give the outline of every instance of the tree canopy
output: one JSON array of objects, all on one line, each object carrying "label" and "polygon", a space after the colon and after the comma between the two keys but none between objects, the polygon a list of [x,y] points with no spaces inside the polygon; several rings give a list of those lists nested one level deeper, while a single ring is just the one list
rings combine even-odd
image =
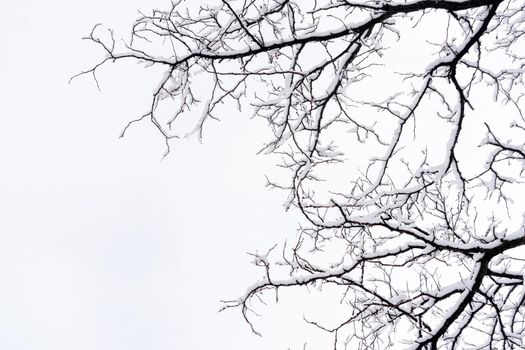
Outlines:
[{"label": "tree canopy", "polygon": [[201,138],[208,122],[224,117],[224,106],[234,105],[251,115],[265,120],[273,135],[260,151],[280,155],[281,166],[289,171],[287,179],[268,179],[268,185],[286,191],[286,206],[299,209],[308,224],[301,227],[296,242],[253,258],[266,274],[238,298],[224,305],[240,309],[255,333],[254,310],[264,306],[260,301],[279,294],[279,289],[333,286],[347,316],[329,321],[305,320],[334,335],[333,349],[525,349],[525,299],[523,246],[525,242],[524,223],[525,119],[523,115],[523,73],[525,65],[525,0],[459,0],[232,0],[191,2],[178,0],[165,9],[141,15],[132,26],[130,39],[116,40],[112,31],[96,26],[87,38],[99,46],[106,56],[84,74],[94,74],[108,63],[131,59],[148,67],[159,67],[158,82],[147,112],[130,122],[123,133],[137,121],[149,120],[166,141],[167,152],[172,139],[194,135]]}]

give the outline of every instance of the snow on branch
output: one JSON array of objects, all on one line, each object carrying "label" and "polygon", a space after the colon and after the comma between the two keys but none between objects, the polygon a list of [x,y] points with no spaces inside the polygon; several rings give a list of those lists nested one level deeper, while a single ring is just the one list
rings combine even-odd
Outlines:
[{"label": "snow on branch", "polygon": [[136,122],[148,119],[166,141],[167,153],[173,139],[196,136],[201,139],[208,122],[221,119],[234,106],[264,120],[273,135],[260,151],[278,156],[290,176],[275,181],[268,176],[268,186],[287,191],[286,207],[298,210],[306,220],[295,242],[265,254],[254,254],[254,263],[264,269],[264,276],[237,299],[225,303],[225,308],[239,308],[254,332],[259,333],[253,317],[269,295],[283,289],[307,289],[329,285],[342,290],[341,303],[351,311],[334,326],[309,317],[305,321],[334,336],[333,349],[524,349],[525,315],[524,258],[524,226],[525,120],[523,113],[525,51],[525,0],[359,0],[249,0],[174,1],[168,9],[140,15],[132,27],[130,40],[117,40],[114,33],[96,25],[86,39],[100,48],[104,56],[94,66],[78,74],[95,76],[102,66],[126,60],[161,68],[147,111],[125,126],[123,133]]}]

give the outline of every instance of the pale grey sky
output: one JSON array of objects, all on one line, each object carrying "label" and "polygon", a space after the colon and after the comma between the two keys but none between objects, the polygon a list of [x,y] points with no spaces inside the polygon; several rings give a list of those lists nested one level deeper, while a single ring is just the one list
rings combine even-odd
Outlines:
[{"label": "pale grey sky", "polygon": [[[279,289],[279,305],[272,302],[255,310],[262,316],[250,318],[264,337],[253,335],[237,309],[218,314],[222,300],[238,298],[263,273],[250,264],[249,252],[265,250],[294,236],[300,220],[298,213],[284,211],[285,192],[266,190],[264,175],[275,172],[275,159],[255,155],[270,132],[262,120],[249,120],[249,113],[223,109],[222,121],[206,124],[203,145],[192,139],[172,143],[172,153],[161,162],[166,145],[156,129],[147,123],[136,123],[121,141],[118,137],[126,123],[140,116],[149,106],[152,89],[157,86],[160,71],[129,63],[107,64],[97,72],[102,92],[88,75],[67,83],[71,76],[98,63],[104,52],[82,38],[98,23],[114,28],[116,38],[126,35],[139,10],[146,11],[171,5],[169,0],[64,1],[19,0],[2,5],[4,17],[0,24],[0,217],[0,350],[96,350],[304,349],[328,349],[334,338],[303,321],[312,313],[319,315],[327,328],[348,316],[337,298],[324,298],[329,287],[306,298],[307,290]],[[413,62],[429,63],[419,58],[426,52],[411,49],[418,40],[439,42],[440,31],[432,32],[435,23],[428,21],[409,33],[388,53],[397,70],[374,75],[380,84],[355,89],[353,97],[370,95],[381,101],[412,81],[400,79],[397,86],[391,76],[412,68]],[[507,113],[514,106],[488,102],[485,94],[469,96],[480,116],[464,122],[471,134],[463,133],[458,147],[464,167],[488,164],[478,146],[486,133],[482,120],[497,115],[500,125],[510,125],[516,114]],[[434,122],[424,112],[434,106],[420,106],[417,127],[420,133],[412,150],[427,161],[427,146],[435,147],[434,157],[447,154],[440,142],[449,139],[451,130],[442,126],[453,119],[441,118]],[[341,129],[342,141],[351,161],[325,168],[326,184],[315,189],[335,191],[334,183],[347,188],[349,168],[356,168],[362,158],[368,165],[370,158],[355,145],[359,140],[344,137],[348,130]],[[480,216],[487,217],[490,225],[496,208],[480,204]],[[508,212],[522,224],[522,206],[518,204]],[[522,186],[512,193],[523,199]],[[403,160],[404,175],[413,175]],[[444,13],[436,21],[448,20]]]},{"label": "pale grey sky", "polygon": [[136,17],[138,9],[147,10],[166,1],[49,1],[21,0],[3,4],[4,19],[0,23],[0,74],[1,78],[0,157],[2,163],[0,175],[0,348],[12,350],[223,349],[280,349],[287,334],[291,334],[290,347],[302,344],[304,328],[282,327],[287,322],[274,306],[262,311],[265,315],[261,323],[262,339],[251,334],[238,311],[217,314],[221,299],[236,298],[259,276],[246,252],[269,247],[295,232],[298,216],[286,214],[282,206],[286,193],[266,191],[264,175],[273,162],[255,154],[263,139],[258,122],[233,114],[208,129],[204,144],[183,141],[174,145],[172,156],[160,162],[164,150],[162,141],[148,124],[134,126],[124,140],[117,139],[122,127],[142,111],[149,97],[152,78],[140,68],[123,65],[104,68],[99,75],[102,92],[98,92],[92,79],[83,77],[68,85],[69,77],[97,61],[101,53],[96,47],[80,40],[98,21],[122,30]]}]

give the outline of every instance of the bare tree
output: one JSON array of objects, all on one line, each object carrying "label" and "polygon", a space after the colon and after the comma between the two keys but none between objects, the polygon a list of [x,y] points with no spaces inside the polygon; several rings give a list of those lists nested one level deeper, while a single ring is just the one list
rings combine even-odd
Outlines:
[{"label": "bare tree", "polygon": [[133,24],[130,40],[115,40],[112,32],[96,26],[87,38],[101,47],[106,55],[95,67],[80,74],[93,74],[110,61],[133,60],[159,69],[158,83],[147,112],[126,126],[141,120],[150,120],[164,138],[169,152],[170,139],[194,135],[201,137],[207,122],[220,117],[222,105],[233,103],[266,121],[274,136],[261,150],[281,156],[281,166],[290,171],[288,179],[268,180],[268,185],[287,191],[286,206],[298,208],[306,220],[294,244],[287,243],[281,251],[254,255],[255,263],[263,268],[266,275],[239,298],[224,305],[240,309],[254,332],[258,332],[251,313],[268,297],[278,295],[279,290],[328,286],[348,312],[342,320],[305,320],[334,335],[333,349],[525,349],[525,313],[524,258],[524,202],[525,119],[522,114],[523,74],[525,67],[525,0],[225,0],[196,5],[177,0],[169,8],[142,15]]}]

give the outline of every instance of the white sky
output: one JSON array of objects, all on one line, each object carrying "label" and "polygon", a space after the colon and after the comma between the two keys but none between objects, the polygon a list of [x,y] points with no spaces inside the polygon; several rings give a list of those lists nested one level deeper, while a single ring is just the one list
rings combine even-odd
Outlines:
[{"label": "white sky", "polygon": [[246,252],[269,247],[295,232],[298,218],[286,213],[281,205],[286,194],[264,189],[265,176],[272,161],[254,155],[262,141],[261,124],[238,115],[225,116],[224,122],[208,129],[204,144],[184,141],[175,145],[172,155],[163,161],[159,160],[164,150],[162,141],[150,126],[144,124],[133,128],[124,140],[117,139],[122,127],[142,111],[149,96],[152,77],[131,65],[107,67],[99,76],[103,92],[98,92],[92,78],[81,78],[68,85],[68,78],[97,61],[101,53],[96,47],[80,40],[98,21],[120,29],[137,17],[137,9],[148,10],[156,4],[151,1],[112,1],[18,0],[2,4],[3,19],[0,23],[0,161],[0,349],[18,350],[149,349],[280,349],[284,343],[297,348],[307,337],[272,307],[265,311],[261,327],[265,338],[253,336],[237,311],[217,314],[221,299],[236,298],[259,276]]},{"label": "white sky", "polygon": [[157,131],[146,123],[133,126],[123,140],[117,138],[127,122],[139,116],[148,107],[152,88],[157,85],[155,71],[129,64],[107,65],[99,73],[100,93],[89,76],[67,83],[71,76],[97,63],[103,53],[96,46],[81,40],[97,22],[114,28],[118,37],[126,34],[139,9],[148,12],[154,7],[167,8],[169,0],[51,1],[18,0],[3,4],[0,25],[0,294],[0,350],[110,350],[299,349],[308,341],[308,350],[329,348],[332,338],[301,320],[313,311],[335,320],[342,311],[336,299],[333,305],[294,291],[281,291],[279,304],[256,309],[263,316],[255,321],[264,338],[253,336],[238,309],[218,314],[221,299],[232,299],[243,294],[247,286],[256,281],[261,272],[252,266],[247,252],[268,248],[295,234],[299,218],[296,213],[285,213],[283,206],[287,193],[266,190],[264,174],[271,174],[275,160],[256,155],[268,132],[264,123],[233,111],[223,117],[222,122],[207,124],[202,145],[193,140],[174,143],[171,156],[160,162],[165,147]]}]

